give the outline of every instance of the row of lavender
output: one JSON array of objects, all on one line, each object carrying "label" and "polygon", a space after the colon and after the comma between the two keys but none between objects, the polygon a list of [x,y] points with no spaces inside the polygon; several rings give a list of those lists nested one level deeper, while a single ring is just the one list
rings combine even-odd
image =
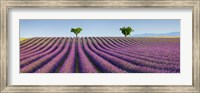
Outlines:
[{"label": "row of lavender", "polygon": [[52,37],[40,38],[33,38],[20,42],[20,72],[23,73],[83,73],[176,73],[180,72],[180,42],[179,38],[134,38],[112,37],[88,37],[80,38]]}]

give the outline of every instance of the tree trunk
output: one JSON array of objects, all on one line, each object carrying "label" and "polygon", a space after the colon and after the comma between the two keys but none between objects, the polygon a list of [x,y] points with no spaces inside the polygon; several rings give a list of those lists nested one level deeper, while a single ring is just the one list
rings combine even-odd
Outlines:
[{"label": "tree trunk", "polygon": [[127,35],[124,36],[127,37]]},{"label": "tree trunk", "polygon": [[77,39],[77,35],[76,33],[76,37]]}]

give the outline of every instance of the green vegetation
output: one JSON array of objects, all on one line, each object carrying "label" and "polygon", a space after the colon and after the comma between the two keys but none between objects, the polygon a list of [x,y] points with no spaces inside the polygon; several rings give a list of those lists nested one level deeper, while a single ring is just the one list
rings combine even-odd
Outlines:
[{"label": "green vegetation", "polygon": [[82,31],[82,28],[78,27],[80,28],[71,28],[71,32],[73,32],[76,36],[77,38],[78,34]]},{"label": "green vegetation", "polygon": [[126,38],[129,34],[130,36],[130,33],[134,31],[131,27],[122,27],[124,28],[120,28],[120,29],[125,36]]}]

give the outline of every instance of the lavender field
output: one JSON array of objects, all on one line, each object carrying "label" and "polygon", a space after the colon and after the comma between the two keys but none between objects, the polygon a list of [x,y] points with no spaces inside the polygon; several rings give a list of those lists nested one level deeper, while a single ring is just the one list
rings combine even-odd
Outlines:
[{"label": "lavender field", "polygon": [[165,38],[133,37],[88,37],[77,38],[65,37],[34,37],[36,38],[31,38],[24,40],[20,42],[20,72],[23,73],[180,73],[180,38]]}]

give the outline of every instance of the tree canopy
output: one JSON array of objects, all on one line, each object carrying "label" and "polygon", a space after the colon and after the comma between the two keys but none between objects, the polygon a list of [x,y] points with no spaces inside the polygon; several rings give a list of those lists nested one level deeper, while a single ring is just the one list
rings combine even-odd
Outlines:
[{"label": "tree canopy", "polygon": [[125,36],[126,38],[129,34],[130,36],[130,33],[134,31],[131,27],[122,27],[124,28],[120,28],[120,29]]},{"label": "tree canopy", "polygon": [[73,32],[76,36],[77,38],[78,34],[82,31],[82,28],[78,27],[80,28],[71,28],[71,32]]}]

